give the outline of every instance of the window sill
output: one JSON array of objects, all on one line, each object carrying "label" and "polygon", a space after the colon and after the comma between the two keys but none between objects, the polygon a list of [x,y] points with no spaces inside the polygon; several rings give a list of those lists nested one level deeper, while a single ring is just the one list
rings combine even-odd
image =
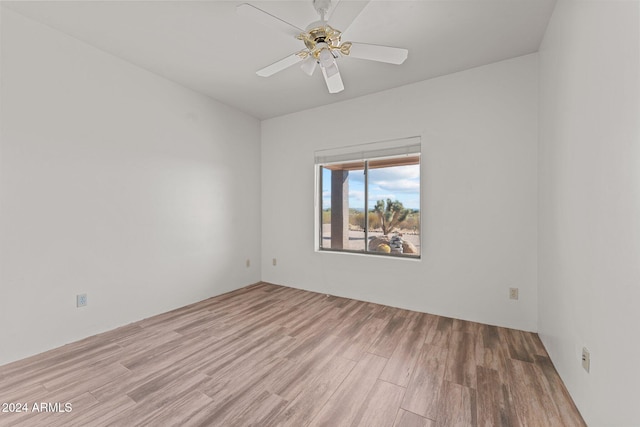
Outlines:
[{"label": "window sill", "polygon": [[396,254],[386,253],[369,252],[350,250],[325,249],[321,248],[317,248],[316,251],[318,253],[341,254],[354,255],[358,256],[371,257],[379,257],[391,259],[397,259],[413,261],[421,261],[421,255]]}]

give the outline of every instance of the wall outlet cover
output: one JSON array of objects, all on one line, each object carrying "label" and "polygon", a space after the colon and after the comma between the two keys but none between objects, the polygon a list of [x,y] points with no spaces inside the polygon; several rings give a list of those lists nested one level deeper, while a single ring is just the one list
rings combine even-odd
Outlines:
[{"label": "wall outlet cover", "polygon": [[590,354],[588,350],[588,349],[583,347],[582,352],[582,366],[585,370],[588,374],[590,370]]},{"label": "wall outlet cover", "polygon": [[76,298],[77,306],[78,307],[83,307],[87,305],[88,303],[87,294],[78,294]]}]

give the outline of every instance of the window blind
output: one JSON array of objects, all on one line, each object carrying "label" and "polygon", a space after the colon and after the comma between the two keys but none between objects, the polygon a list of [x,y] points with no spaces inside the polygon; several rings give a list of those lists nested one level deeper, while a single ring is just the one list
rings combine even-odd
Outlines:
[{"label": "window blind", "polygon": [[421,137],[405,138],[371,143],[323,150],[319,150],[314,153],[315,160],[315,164],[326,164],[360,160],[366,160],[397,156],[419,154],[421,151]]}]

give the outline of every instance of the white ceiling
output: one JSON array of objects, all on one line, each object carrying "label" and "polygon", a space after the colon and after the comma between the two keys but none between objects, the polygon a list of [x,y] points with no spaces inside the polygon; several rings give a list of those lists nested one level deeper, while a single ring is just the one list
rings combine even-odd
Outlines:
[{"label": "white ceiling", "polygon": [[[309,77],[296,66],[267,78],[257,76],[254,71],[303,48],[302,42],[238,16],[234,9],[244,1],[5,1],[1,3],[19,13],[50,26],[148,70],[262,119],[323,105],[531,53],[537,52],[556,0],[372,0],[343,35],[343,41],[353,41],[409,48],[409,56],[405,63],[399,66],[350,58],[340,58],[339,64],[345,87],[343,92],[332,95],[328,93],[320,72]],[[302,28],[318,18],[310,0],[280,1],[246,0],[250,3]],[[341,0],[343,11],[358,5],[351,0]]]}]

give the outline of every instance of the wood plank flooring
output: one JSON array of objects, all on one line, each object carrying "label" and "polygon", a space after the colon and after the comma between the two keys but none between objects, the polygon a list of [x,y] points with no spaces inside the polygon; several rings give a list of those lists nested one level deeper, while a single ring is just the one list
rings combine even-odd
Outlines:
[{"label": "wood plank flooring", "polygon": [[[410,311],[261,283],[132,324],[17,362],[0,367],[0,403],[28,403],[28,412],[12,413],[0,412],[0,426],[173,426],[383,426],[387,427],[494,426],[514,427],[521,426],[586,426],[536,334]],[[52,403],[45,411],[33,411],[33,404]],[[64,403],[71,403],[71,412],[65,412]]]}]

